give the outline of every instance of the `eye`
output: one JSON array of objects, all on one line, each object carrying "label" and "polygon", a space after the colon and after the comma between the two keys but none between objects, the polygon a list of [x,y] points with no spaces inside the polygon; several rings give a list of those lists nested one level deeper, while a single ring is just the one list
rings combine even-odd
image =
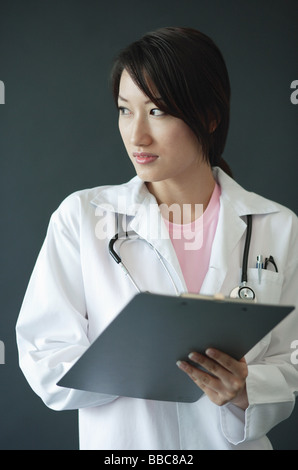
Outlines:
[{"label": "eye", "polygon": [[119,113],[119,114],[124,116],[129,115],[131,114],[130,110],[127,108],[120,106],[118,107]]},{"label": "eye", "polygon": [[150,114],[154,116],[162,116],[166,114],[161,110],[157,108],[152,109],[150,110]]}]

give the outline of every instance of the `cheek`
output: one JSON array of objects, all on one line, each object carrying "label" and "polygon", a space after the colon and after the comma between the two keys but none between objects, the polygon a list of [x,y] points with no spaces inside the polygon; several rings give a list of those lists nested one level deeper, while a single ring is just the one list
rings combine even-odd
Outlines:
[{"label": "cheek", "polygon": [[123,125],[122,126],[120,122],[119,121],[118,126],[119,132],[121,137],[124,142],[125,139],[125,134],[124,130]]},{"label": "cheek", "polygon": [[124,145],[128,152],[130,140],[129,138],[129,134],[128,131],[126,127],[122,125],[119,125],[119,131],[122,141]]},{"label": "cheek", "polygon": [[167,133],[167,137],[164,139],[164,143],[168,146],[167,147],[177,151],[182,151],[186,154],[190,153],[192,156],[195,154],[201,153],[201,147],[199,143],[197,138],[191,129],[185,124],[180,122],[178,125],[172,127],[170,132]]}]

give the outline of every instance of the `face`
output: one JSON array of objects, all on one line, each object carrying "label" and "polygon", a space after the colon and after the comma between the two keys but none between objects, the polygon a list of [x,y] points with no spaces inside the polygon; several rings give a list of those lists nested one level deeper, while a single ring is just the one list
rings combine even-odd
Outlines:
[{"label": "face", "polygon": [[203,159],[200,145],[194,133],[182,120],[167,114],[158,109],[135,84],[126,70],[124,70],[120,81],[118,105],[119,109],[119,128],[125,147],[139,177],[145,181],[150,183],[169,180],[186,181],[189,176],[198,171]]}]

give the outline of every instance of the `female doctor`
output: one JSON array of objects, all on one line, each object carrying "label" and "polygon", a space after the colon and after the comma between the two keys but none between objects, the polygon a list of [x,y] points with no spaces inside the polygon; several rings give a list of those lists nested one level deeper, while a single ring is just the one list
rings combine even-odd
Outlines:
[{"label": "female doctor", "polygon": [[[211,39],[198,31],[186,28],[163,28],[147,35],[121,52],[115,62],[112,77],[114,95],[119,111],[119,128],[126,149],[137,175],[126,184],[83,190],[69,196],[52,215],[47,234],[28,287],[17,324],[17,338],[21,368],[32,388],[50,408],[57,410],[79,409],[80,449],[272,449],[266,433],[292,413],[298,384],[298,369],[291,361],[291,343],[298,339],[297,317],[295,311],[273,334],[269,334],[240,361],[210,347],[204,355],[193,352],[190,359],[206,368],[204,372],[184,361],[178,361],[177,366],[205,392],[196,403],[176,403],[120,397],[86,392],[58,387],[56,383],[139,290],[174,295],[188,291],[210,295],[220,292],[226,296],[239,290],[244,247],[248,229],[248,215],[252,215],[252,228],[246,277],[259,303],[297,304],[297,218],[291,211],[278,204],[243,189],[231,177],[229,168],[222,159],[229,123],[230,84],[222,55]],[[109,253],[109,243],[121,225],[137,236],[125,241],[117,240],[114,246],[130,274],[126,276]],[[259,280],[255,262],[258,254],[270,259]]]}]

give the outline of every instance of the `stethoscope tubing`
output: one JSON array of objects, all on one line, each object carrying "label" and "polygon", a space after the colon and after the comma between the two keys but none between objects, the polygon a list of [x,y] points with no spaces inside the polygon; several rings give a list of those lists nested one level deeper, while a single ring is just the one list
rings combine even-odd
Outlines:
[{"label": "stethoscope tubing", "polygon": [[[141,290],[129,272],[122,260],[119,254],[115,251],[114,246],[118,239],[123,239],[123,241],[129,240],[130,236],[134,236],[137,234],[134,232],[123,232],[122,234],[118,233],[110,240],[109,245],[109,252],[112,257],[115,261],[123,270],[125,274],[130,280],[138,292],[141,293]],[[176,295],[179,295],[179,291],[165,263],[160,255],[158,251],[151,243],[144,239],[140,237],[137,238],[140,240],[144,240],[150,247],[155,253],[155,254],[162,265],[168,276],[175,290]]]},{"label": "stethoscope tubing", "polygon": [[235,290],[236,292],[236,297],[245,300],[249,300],[256,301],[256,296],[254,291],[251,287],[247,285],[248,277],[248,272],[247,265],[248,267],[249,250],[251,241],[252,225],[252,215],[248,213],[247,218],[247,223],[246,236],[243,254],[242,267],[241,282],[239,287],[232,290],[231,297],[235,297]]},{"label": "stethoscope tubing", "polygon": [[242,268],[241,285],[243,282],[247,282],[248,278],[247,273],[247,267],[248,263],[249,251],[251,241],[252,225],[252,215],[250,214],[248,215],[247,216],[247,230],[243,255]]},{"label": "stethoscope tubing", "polygon": [[[231,291],[231,297],[238,297],[247,300],[255,300],[255,293],[253,289],[247,285],[247,271],[249,252],[251,240],[252,226],[252,214],[247,214],[247,229],[243,255],[242,268],[241,281],[240,285]],[[115,243],[120,239],[127,240],[132,236],[138,236],[135,232],[127,232],[116,233],[109,243],[108,249],[110,254],[114,260],[122,269],[133,285],[138,292],[141,292],[141,290],[128,270],[119,255],[114,248]],[[148,241],[145,240],[153,250],[161,263],[173,285],[177,296],[179,292],[173,279],[166,265],[155,247]],[[138,239],[143,239],[139,237]]]}]

